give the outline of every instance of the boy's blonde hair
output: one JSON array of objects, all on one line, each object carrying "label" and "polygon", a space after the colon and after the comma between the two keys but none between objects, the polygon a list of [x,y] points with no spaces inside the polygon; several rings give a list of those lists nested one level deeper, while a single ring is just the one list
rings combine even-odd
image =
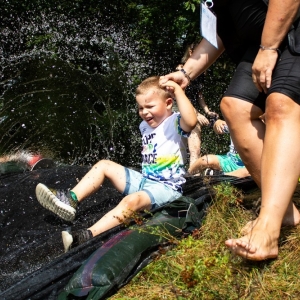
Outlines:
[{"label": "boy's blonde hair", "polygon": [[170,93],[161,87],[160,88],[159,81],[160,77],[158,76],[152,76],[142,81],[139,85],[136,90],[136,96],[146,93],[151,89],[152,89],[158,92],[162,97],[166,99],[171,97]]}]

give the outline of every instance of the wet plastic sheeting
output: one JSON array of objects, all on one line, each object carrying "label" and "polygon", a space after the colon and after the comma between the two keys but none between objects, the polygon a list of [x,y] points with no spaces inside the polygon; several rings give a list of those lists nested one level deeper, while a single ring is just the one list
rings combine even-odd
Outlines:
[{"label": "wet plastic sheeting", "polygon": [[[37,183],[41,182],[52,187],[63,188],[67,189],[72,187],[85,175],[89,168],[83,167],[70,166],[54,169],[40,170],[12,175],[2,175],[0,178],[0,195],[1,200],[0,211],[0,234],[1,238],[0,249],[0,294],[14,284],[27,276],[31,273],[50,263],[55,259],[64,254],[61,239],[61,233],[62,229],[70,225],[46,210],[37,201],[35,195],[35,188]],[[72,228],[86,228],[92,224],[97,220],[107,211],[111,209],[121,199],[121,195],[114,189],[110,183],[105,182],[104,187],[84,202],[80,207]],[[79,259],[82,264],[83,253]]]},{"label": "wet plastic sheeting", "polygon": [[[11,300],[20,299],[56,299],[62,290],[68,283],[71,278],[86,260],[107,241],[125,228],[121,225],[75,248],[64,254],[61,239],[61,231],[70,225],[42,207],[35,198],[35,187],[40,181],[50,187],[66,189],[74,187],[78,181],[87,173],[89,167],[69,166],[8,175],[0,175],[0,193],[1,197],[0,216],[0,233],[1,237],[0,252],[0,299]],[[106,212],[116,205],[122,197],[109,182],[104,182],[103,187],[81,204],[72,228],[75,229],[86,228],[93,224]],[[184,189],[186,195],[197,200],[202,199],[206,202],[210,201],[210,194],[207,187],[199,177],[189,177]],[[148,263],[147,255],[151,254],[151,245],[144,248],[148,251],[142,253],[142,259],[136,262],[135,269],[131,267],[130,272],[108,289],[118,288],[126,283],[122,281],[127,275],[126,282],[134,275],[136,271]],[[211,177],[210,183],[214,184],[226,180],[243,189],[248,190],[254,186],[253,181],[249,178],[239,180],[235,178],[226,176]],[[178,216],[178,209],[173,207],[167,214]],[[191,218],[186,224],[187,228],[196,221]],[[203,208],[203,203],[198,208]]]}]

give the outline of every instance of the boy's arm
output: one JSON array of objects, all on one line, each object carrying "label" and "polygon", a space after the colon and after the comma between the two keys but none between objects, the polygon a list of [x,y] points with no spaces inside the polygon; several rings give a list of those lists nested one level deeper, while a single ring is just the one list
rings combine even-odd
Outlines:
[{"label": "boy's arm", "polygon": [[198,95],[198,100],[199,104],[204,111],[206,115],[210,116],[208,117],[213,117],[217,118],[220,116],[216,113],[211,111],[210,110],[207,105],[204,98],[202,91],[200,91]]},{"label": "boy's arm", "polygon": [[173,93],[176,99],[177,105],[181,116],[180,123],[180,127],[186,132],[191,132],[196,125],[197,123],[197,118],[195,110],[193,106],[190,101],[185,94],[184,90],[175,82],[171,80],[161,84],[161,87],[165,88],[170,91],[170,88],[173,89]]},{"label": "boy's arm", "polygon": [[174,94],[181,117],[180,122],[180,127],[186,132],[190,132],[193,130],[197,123],[197,117],[195,108],[187,97],[184,91],[177,83],[173,82],[172,82],[174,89]]}]

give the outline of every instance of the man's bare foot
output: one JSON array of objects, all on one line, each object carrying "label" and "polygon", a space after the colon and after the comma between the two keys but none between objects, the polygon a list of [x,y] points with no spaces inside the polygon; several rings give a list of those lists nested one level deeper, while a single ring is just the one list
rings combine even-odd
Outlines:
[{"label": "man's bare foot", "polygon": [[[295,226],[299,225],[300,221],[300,214],[298,210],[293,203],[291,203],[288,208],[283,219],[282,226]],[[256,224],[257,219],[250,221],[241,229],[241,234],[246,235],[251,232],[251,231],[254,227]]]},{"label": "man's bare foot", "polygon": [[292,201],[289,205],[287,210],[285,214],[283,219],[282,226],[297,226],[300,222],[300,215],[299,211],[296,207]]},{"label": "man's bare foot", "polygon": [[248,222],[247,223],[241,230],[240,232],[243,236],[244,235],[250,234],[256,223],[256,220],[258,219],[253,220]]},{"label": "man's bare foot", "polygon": [[266,231],[258,229],[256,225],[250,234],[245,235],[241,238],[237,239],[230,239],[225,242],[225,245],[234,253],[246,259],[258,261],[264,260],[272,258],[276,258],[278,255],[278,238],[272,238]]}]

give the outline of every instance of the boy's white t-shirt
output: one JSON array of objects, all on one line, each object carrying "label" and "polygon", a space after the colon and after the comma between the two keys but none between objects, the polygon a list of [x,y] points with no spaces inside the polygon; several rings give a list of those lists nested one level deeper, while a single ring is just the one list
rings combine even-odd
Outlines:
[{"label": "boy's white t-shirt", "polygon": [[154,128],[150,127],[145,121],[142,121],[139,127],[142,135],[142,173],[144,177],[160,182],[169,186],[177,191],[182,192],[181,185],[187,180],[182,176],[186,173],[184,166],[186,162],[187,154],[187,138],[190,134],[183,131],[180,127],[180,113],[174,113],[164,120],[158,127]]}]

